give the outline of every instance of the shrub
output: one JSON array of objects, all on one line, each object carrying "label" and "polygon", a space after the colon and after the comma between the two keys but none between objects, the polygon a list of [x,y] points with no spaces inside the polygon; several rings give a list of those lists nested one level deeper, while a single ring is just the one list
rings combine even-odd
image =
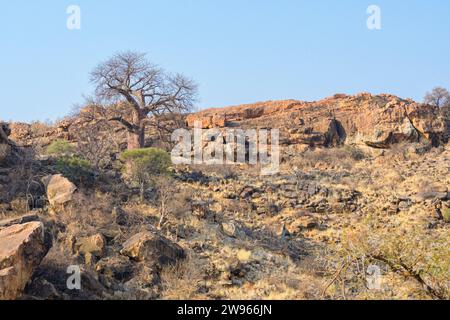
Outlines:
[{"label": "shrub", "polygon": [[47,147],[47,154],[51,155],[60,156],[68,156],[74,154],[76,150],[75,151],[75,146],[74,146],[67,141],[62,139],[58,139],[54,141]]},{"label": "shrub", "polygon": [[76,134],[77,140],[77,148],[78,154],[89,161],[94,168],[99,169],[104,169],[110,167],[112,164],[115,153],[119,153],[119,144],[115,142],[114,133],[112,128],[109,123],[102,122],[98,122],[93,124],[88,124],[77,130]]},{"label": "shrub", "polygon": [[56,164],[56,170],[62,174],[67,178],[75,183],[77,183],[85,186],[89,186],[93,184],[95,179],[95,175],[89,162],[76,156],[63,156],[58,158]]},{"label": "shrub", "polygon": [[190,255],[185,261],[179,262],[175,265],[171,265],[164,267],[161,271],[162,299],[166,300],[189,299],[198,299],[204,298],[198,289],[199,289],[204,281],[203,276],[203,265],[199,264],[199,259],[195,259]]},{"label": "shrub", "polygon": [[450,208],[445,208],[443,211],[443,217],[445,222],[450,223]]},{"label": "shrub", "polygon": [[367,158],[367,156],[365,152],[359,148],[354,146],[346,145],[343,147],[342,148],[343,154],[352,159],[356,161],[361,161]]},{"label": "shrub", "polygon": [[124,168],[125,173],[131,181],[139,186],[141,201],[143,201],[145,190],[151,183],[155,181],[155,178],[162,176],[167,176],[170,174],[171,158],[169,154],[163,150],[155,148],[147,148],[143,149],[129,150],[122,153],[121,159],[127,163]]},{"label": "shrub", "polygon": [[[323,298],[334,285],[335,294],[341,292],[342,298],[347,299],[349,294],[354,295],[353,298],[360,299],[382,297],[387,292],[400,299],[409,298],[419,298],[448,299],[450,295],[449,286],[449,256],[447,234],[439,232],[431,232],[418,226],[405,224],[387,232],[382,221],[378,221],[375,216],[369,216],[361,223],[356,223],[350,228],[345,228],[342,233],[342,240],[326,248],[327,252],[322,252],[319,258],[324,260],[325,269],[331,280],[324,289],[322,294]],[[379,280],[383,279],[380,288],[367,288],[368,272],[370,266],[383,270],[382,276]],[[331,298],[338,298],[332,294]]]}]

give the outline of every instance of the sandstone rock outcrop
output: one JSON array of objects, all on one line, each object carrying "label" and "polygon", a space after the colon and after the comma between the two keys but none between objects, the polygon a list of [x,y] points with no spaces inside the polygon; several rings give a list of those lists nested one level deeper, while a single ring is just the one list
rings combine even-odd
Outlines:
[{"label": "sandstone rock outcrop", "polygon": [[11,129],[11,139],[17,142],[19,146],[25,147],[29,147],[36,144],[44,147],[49,145],[53,141],[57,139],[64,139],[69,140],[70,137],[68,132],[67,121],[61,121],[54,126],[48,125],[41,123],[37,123],[31,124],[18,122],[10,123],[9,125]]},{"label": "sandstone rock outcrop", "polygon": [[34,270],[40,263],[49,250],[49,246],[45,239],[43,222],[30,222],[29,223],[13,225],[5,228],[0,228],[0,300],[11,300],[19,298],[22,293]]},{"label": "sandstone rock outcrop", "polygon": [[[283,146],[292,146],[298,150],[302,150],[304,146],[334,146],[342,144],[354,144],[368,146],[374,148],[388,148],[393,144],[404,141],[417,141],[421,139],[429,140],[436,145],[449,139],[449,121],[444,112],[440,112],[436,107],[419,103],[387,94],[374,95],[367,93],[363,93],[353,96],[337,94],[329,98],[313,102],[307,102],[295,100],[270,101],[230,107],[205,110],[185,116],[185,125],[192,128],[198,122],[203,129],[214,128],[280,128],[280,141]],[[57,139],[76,140],[77,133],[86,126],[95,125],[102,116],[107,118],[108,109],[97,110],[86,106],[78,116],[61,121],[53,126],[42,125],[37,129],[28,124],[11,123],[11,138],[20,145],[27,146],[34,144],[45,146]],[[125,145],[126,141],[125,129],[114,122],[108,122],[116,140]],[[161,117],[160,121],[164,123],[164,127],[176,129],[184,125]],[[150,125],[146,134],[149,140],[156,136],[160,137]]]},{"label": "sandstone rock outcrop", "polygon": [[[375,148],[387,148],[392,144],[404,141],[418,141],[423,138],[430,141],[436,145],[446,139],[447,129],[446,123],[436,107],[420,104],[408,99],[402,99],[392,95],[374,95],[363,93],[355,96],[337,95],[317,102],[306,102],[291,100],[266,102],[219,109],[209,109],[187,116],[186,121],[188,126],[193,127],[196,122],[200,122],[203,128],[217,128],[230,127],[251,128],[280,128],[281,144],[288,145],[332,146],[342,144],[352,144],[363,145]],[[221,119],[220,123],[215,119]]]},{"label": "sandstone rock outcrop", "polygon": [[136,234],[123,244],[123,249],[119,252],[123,255],[140,262],[144,261],[153,264],[160,265],[172,264],[179,260],[184,258],[185,256],[184,250],[178,245],[172,242],[166,238],[160,235],[155,231],[147,231]]},{"label": "sandstone rock outcrop", "polygon": [[71,201],[75,192],[77,188],[74,184],[60,174],[49,176],[42,178],[45,187],[48,200],[51,206],[63,205]]}]

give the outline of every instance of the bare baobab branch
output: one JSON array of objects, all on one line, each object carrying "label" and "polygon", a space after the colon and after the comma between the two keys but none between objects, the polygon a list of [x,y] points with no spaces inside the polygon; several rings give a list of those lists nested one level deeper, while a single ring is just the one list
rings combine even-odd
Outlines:
[{"label": "bare baobab branch", "polygon": [[172,75],[166,73],[161,69],[147,60],[144,54],[133,52],[124,52],[116,55],[107,61],[99,65],[91,74],[91,81],[96,84],[96,94],[100,99],[111,102],[126,102],[130,111],[130,119],[121,117],[113,117],[108,120],[120,122],[128,130],[128,148],[131,149],[143,147],[145,143],[144,138],[145,130],[149,117],[165,114],[173,114],[187,112],[192,109],[196,99],[197,85],[191,80],[180,74]]}]

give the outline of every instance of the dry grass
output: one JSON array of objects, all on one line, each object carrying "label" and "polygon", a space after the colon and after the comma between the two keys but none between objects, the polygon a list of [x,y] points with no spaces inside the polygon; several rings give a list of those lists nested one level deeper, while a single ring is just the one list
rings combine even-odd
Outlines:
[{"label": "dry grass", "polygon": [[[450,298],[449,283],[450,257],[448,249],[448,232],[444,230],[431,232],[412,223],[397,225],[388,231],[383,223],[373,217],[343,230],[340,241],[335,245],[328,247],[322,259],[325,272],[330,281],[324,292],[324,296],[331,299],[446,299]],[[367,270],[370,265],[375,266],[381,270],[381,287],[375,291],[367,287]]]},{"label": "dry grass", "polygon": [[296,167],[303,170],[316,168],[317,169],[326,169],[339,168],[349,170],[353,168],[355,164],[369,157],[362,149],[352,146],[345,146],[338,148],[331,148],[309,149],[291,160],[284,165],[291,168]]},{"label": "dry grass", "polygon": [[205,275],[204,268],[196,257],[189,256],[186,260],[178,262],[175,266],[167,266],[160,272],[162,291],[162,300],[190,300],[205,299],[205,295],[200,291],[205,282]]}]

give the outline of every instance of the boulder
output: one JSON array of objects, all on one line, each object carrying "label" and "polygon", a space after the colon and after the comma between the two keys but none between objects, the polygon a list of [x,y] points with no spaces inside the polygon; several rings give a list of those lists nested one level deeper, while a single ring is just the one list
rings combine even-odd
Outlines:
[{"label": "boulder", "polygon": [[112,216],[114,217],[116,223],[120,226],[127,226],[129,222],[129,216],[126,211],[119,207],[114,207],[112,212]]},{"label": "boulder", "polygon": [[234,223],[230,222],[223,222],[221,225],[221,226],[223,233],[230,237],[236,237],[237,233],[236,227]]},{"label": "boulder", "polygon": [[48,200],[51,206],[59,205],[63,205],[71,201],[75,192],[77,188],[73,183],[66,178],[59,174],[56,175],[47,176],[42,179],[45,186]]},{"label": "boulder", "polygon": [[417,196],[417,200],[420,201],[433,200],[435,199],[444,200],[444,201],[448,199],[448,187],[444,185],[432,185],[434,186],[429,186],[418,192]]},{"label": "boulder", "polygon": [[123,244],[123,248],[120,252],[121,254],[139,262],[145,262],[151,265],[157,265],[161,266],[169,264],[174,264],[179,260],[185,258],[185,252],[181,247],[161,235],[156,231],[146,231],[137,234],[132,237]]},{"label": "boulder", "polygon": [[104,255],[106,248],[106,240],[102,234],[96,234],[94,235],[80,238],[75,241],[74,248],[74,253],[83,255],[85,258],[85,262],[90,265],[93,261],[93,258],[100,258]]},{"label": "boulder", "polygon": [[35,269],[40,263],[47,253],[50,246],[45,240],[44,229],[42,222],[29,222],[29,223],[13,225],[0,230],[0,300],[13,300],[20,297],[26,285],[30,279]]}]

